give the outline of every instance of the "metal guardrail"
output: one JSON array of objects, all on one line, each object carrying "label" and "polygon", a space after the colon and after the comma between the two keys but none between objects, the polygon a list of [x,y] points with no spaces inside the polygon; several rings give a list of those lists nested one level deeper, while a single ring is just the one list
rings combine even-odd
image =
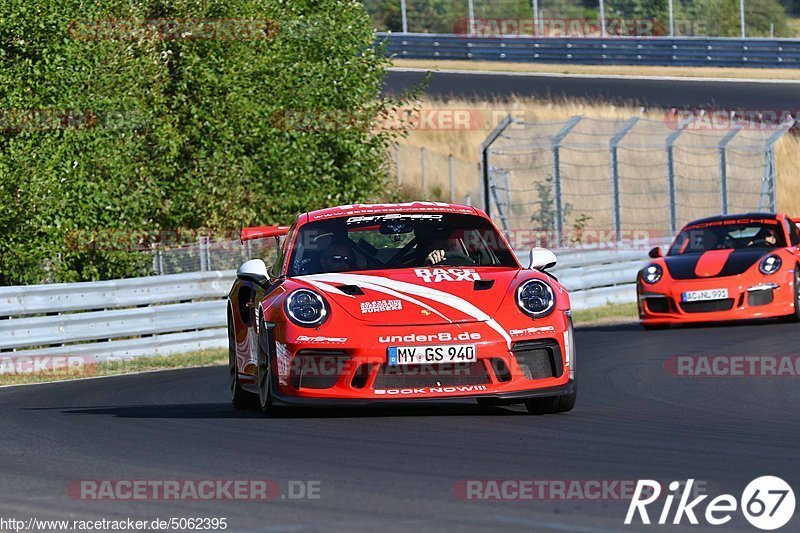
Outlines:
[{"label": "metal guardrail", "polygon": [[800,39],[771,39],[634,37],[590,38],[477,37],[453,34],[416,34],[378,33],[377,41],[386,43],[388,54],[401,58],[414,59],[441,59],[590,64],[698,66],[730,67],[800,68]]},{"label": "metal guardrail", "polygon": [[[0,287],[0,357],[94,356],[97,360],[154,355],[165,355],[212,348],[225,348],[227,341],[225,322],[225,298],[235,275],[235,271],[217,271],[94,282],[7,287]],[[563,251],[563,262],[555,273],[570,292],[574,309],[583,309],[612,303],[635,301],[634,281],[636,272],[642,263],[643,252],[624,250],[598,250],[594,251]],[[519,258],[526,264],[527,258],[521,253]]]},{"label": "metal guardrail", "polygon": [[[187,301],[202,298],[221,298],[226,296],[234,276],[234,271],[212,271],[185,274],[124,279],[104,281],[5,287],[0,287],[0,318],[46,313],[133,307],[163,303]],[[4,343],[0,341],[0,349]]]},{"label": "metal guardrail", "polygon": [[[646,252],[633,249],[609,249],[587,250],[566,249],[555,252],[559,263],[552,272],[569,291],[572,309],[579,310],[619,303],[631,303],[636,301],[635,282],[637,273],[647,261]],[[528,265],[528,254],[518,253],[518,258],[524,266]]]},{"label": "metal guardrail", "polygon": [[225,298],[235,275],[234,271],[214,271],[95,282],[6,287],[0,288],[0,357],[71,356],[130,357],[144,355],[169,354],[226,346],[225,311]]}]

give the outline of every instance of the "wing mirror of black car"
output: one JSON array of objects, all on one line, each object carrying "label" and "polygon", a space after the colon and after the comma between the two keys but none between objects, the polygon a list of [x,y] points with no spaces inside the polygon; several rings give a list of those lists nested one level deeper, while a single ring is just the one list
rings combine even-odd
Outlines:
[{"label": "wing mirror of black car", "polygon": [[237,271],[237,277],[241,280],[255,283],[262,286],[268,284],[270,280],[267,268],[263,260],[259,259],[252,259],[242,264]]},{"label": "wing mirror of black car", "polygon": [[662,257],[663,255],[661,247],[655,247],[650,250],[648,254],[650,258],[656,259]]}]

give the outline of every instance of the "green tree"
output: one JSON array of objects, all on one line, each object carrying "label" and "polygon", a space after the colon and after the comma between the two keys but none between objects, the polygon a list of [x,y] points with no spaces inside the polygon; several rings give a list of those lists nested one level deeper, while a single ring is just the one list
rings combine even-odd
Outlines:
[{"label": "green tree", "polygon": [[[133,236],[125,242],[147,244],[140,236],[166,229],[234,229],[246,224],[288,222],[299,212],[334,204],[378,199],[387,196],[385,150],[394,134],[369,128],[372,119],[393,103],[378,99],[387,58],[373,47],[374,29],[362,3],[348,0],[108,0],[102,3],[77,0],[0,0],[0,119],[0,284],[100,279],[145,274],[151,259],[145,254],[113,246],[115,233]],[[278,25],[263,25],[257,39],[222,33],[214,38],[156,38],[152,33],[130,38],[107,38],[108,21],[196,20],[272,20]],[[294,111],[361,117],[365,120],[339,120],[331,127],[299,128],[279,118]],[[31,125],[28,117],[39,115],[57,116],[47,124]],[[69,116],[85,112],[86,121],[70,121]],[[86,28],[106,30],[92,34]]]}]

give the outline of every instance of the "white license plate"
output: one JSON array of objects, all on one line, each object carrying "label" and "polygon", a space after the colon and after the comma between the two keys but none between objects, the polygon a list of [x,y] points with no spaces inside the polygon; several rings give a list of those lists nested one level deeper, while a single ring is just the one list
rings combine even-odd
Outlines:
[{"label": "white license plate", "polygon": [[709,290],[688,291],[682,293],[682,301],[687,302],[706,301],[713,300],[728,299],[728,289],[711,289]]},{"label": "white license plate", "polygon": [[410,346],[388,347],[388,366],[394,366],[420,364],[463,363],[477,361],[476,345],[472,344],[456,344],[452,345]]}]

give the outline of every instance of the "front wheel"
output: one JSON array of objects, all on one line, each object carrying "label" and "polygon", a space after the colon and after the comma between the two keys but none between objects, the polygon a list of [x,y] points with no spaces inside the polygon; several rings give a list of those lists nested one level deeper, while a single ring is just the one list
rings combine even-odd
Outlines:
[{"label": "front wheel", "polygon": [[276,410],[273,404],[272,389],[272,369],[270,353],[271,353],[268,333],[262,321],[260,325],[259,341],[257,351],[257,367],[258,401],[260,409],[265,416],[270,416],[274,415]]},{"label": "front wheel", "polygon": [[571,411],[575,406],[577,394],[576,387],[571,394],[557,396],[537,398],[532,398],[525,401],[525,405],[529,413],[534,415],[553,414]]},{"label": "front wheel", "polygon": [[257,399],[256,395],[243,389],[238,378],[238,371],[235,336],[232,325],[229,323],[228,328],[229,372],[229,385],[231,401],[234,408],[241,410],[254,408],[257,404]]},{"label": "front wheel", "polygon": [[783,318],[789,322],[800,322],[800,272],[798,269],[798,265],[796,265],[794,275],[794,293],[794,312]]}]

